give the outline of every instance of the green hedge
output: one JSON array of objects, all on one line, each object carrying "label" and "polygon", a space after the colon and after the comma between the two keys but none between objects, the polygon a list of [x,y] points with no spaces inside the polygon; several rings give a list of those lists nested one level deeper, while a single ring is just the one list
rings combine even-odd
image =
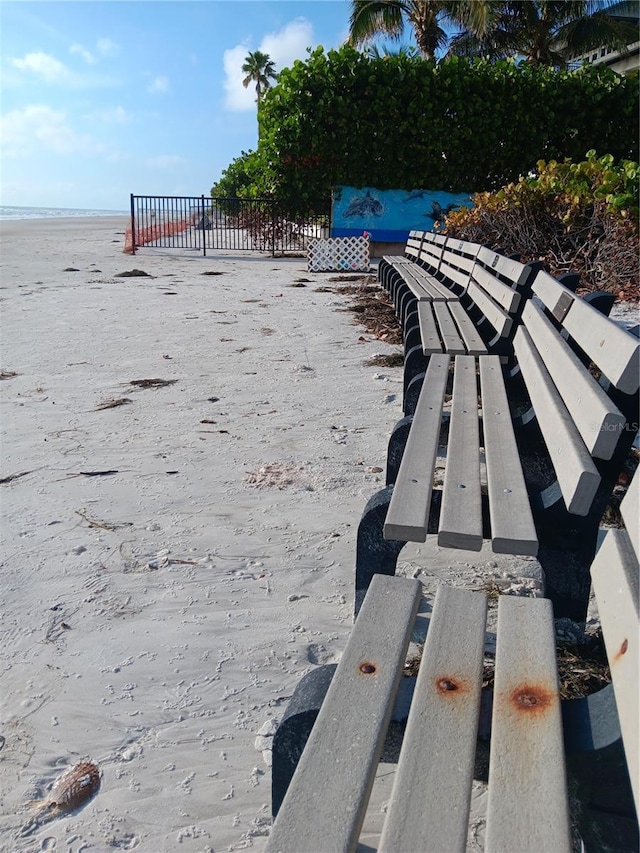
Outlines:
[{"label": "green hedge", "polygon": [[[439,64],[404,56],[370,59],[349,46],[325,53],[321,46],[280,73],[277,85],[267,92],[260,106],[260,141],[257,151],[230,166],[241,195],[274,194],[282,198],[325,198],[333,185],[372,186],[379,188],[421,188],[458,192],[496,189],[534,168],[539,159],[582,158],[588,149],[610,152],[615,159],[638,159],[637,107],[638,75],[624,78],[603,67],[587,67],[572,74],[505,61],[493,64],[477,60],[452,59]],[[246,182],[237,179],[245,164],[251,168]]]}]

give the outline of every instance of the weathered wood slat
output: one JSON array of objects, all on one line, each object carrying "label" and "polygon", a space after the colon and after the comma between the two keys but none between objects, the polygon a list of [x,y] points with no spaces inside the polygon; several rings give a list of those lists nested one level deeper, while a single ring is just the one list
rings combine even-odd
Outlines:
[{"label": "weathered wood slat", "polygon": [[443,402],[449,371],[450,355],[431,355],[426,373],[397,477],[384,526],[384,539],[403,541],[426,541],[427,530],[433,484],[433,475],[441,423]]},{"label": "weathered wood slat", "polygon": [[451,314],[454,319],[464,343],[467,352],[471,355],[482,355],[487,353],[487,348],[478,332],[474,323],[464,309],[461,302],[448,302],[448,307]]},{"label": "weathered wood slat", "polygon": [[446,288],[442,287],[436,279],[420,267],[413,265],[409,270],[409,272],[424,290],[432,301],[446,301],[452,298],[457,298]]},{"label": "weathered wood slat", "polygon": [[423,352],[426,355],[442,352],[442,348],[434,317],[432,303],[424,301],[418,303],[418,316]]},{"label": "weathered wood slat", "polygon": [[578,431],[525,327],[521,326],[516,333],[514,340],[514,348],[522,374],[560,486],[568,511],[577,515],[587,515],[601,478]]},{"label": "weathered wood slat", "polygon": [[472,270],[475,264],[475,258],[458,252],[450,251],[448,246],[444,254],[444,259],[449,263],[468,273]]},{"label": "weathered wood slat", "polygon": [[439,271],[441,273],[447,278],[456,283],[466,290],[469,280],[469,274],[461,270],[447,262],[444,257],[443,258],[440,264]]},{"label": "weathered wood slat", "polygon": [[[322,851],[353,851],[356,846],[393,706],[419,601],[421,586],[418,581],[375,575],[302,756],[276,819],[266,846],[268,853],[318,853]],[[311,821],[307,818],[310,810],[321,810],[324,820]]]},{"label": "weathered wood slat", "polygon": [[517,260],[505,256],[495,252],[485,246],[481,246],[478,252],[478,259],[485,267],[489,268],[499,275],[510,280],[516,288],[520,287],[527,279],[531,273],[529,267]]},{"label": "weathered wood slat", "polygon": [[640,558],[640,476],[636,473],[621,504],[621,512],[630,541],[638,561]]},{"label": "weathered wood slat", "polygon": [[444,348],[444,351],[453,355],[463,355],[467,352],[464,343],[461,339],[454,321],[449,311],[447,304],[442,302],[434,302],[433,307]]},{"label": "weathered wood slat", "polygon": [[625,425],[625,418],[581,362],[544,314],[533,302],[529,301],[525,307],[522,317],[529,333],[548,370],[590,453],[597,458],[610,459],[617,445],[620,434]]},{"label": "weathered wood slat", "polygon": [[556,320],[562,322],[574,300],[577,298],[569,288],[559,282],[549,274],[543,271],[539,271],[533,283],[532,288],[533,293],[538,297],[549,310]]},{"label": "weathered wood slat", "polygon": [[574,299],[563,322],[564,327],[571,336],[592,359],[614,386],[624,393],[631,394],[638,390],[640,383],[640,341],[606,316],[595,310],[581,299]]},{"label": "weathered wood slat", "polygon": [[389,806],[387,816],[378,850],[390,853],[421,851],[425,853],[465,851],[481,690],[486,611],[486,595],[440,585],[437,592]]},{"label": "weathered wood slat", "polygon": [[502,596],[499,600],[487,818],[486,851],[490,853],[551,851],[558,853],[571,851],[563,738],[557,675],[553,612],[550,600]]},{"label": "weathered wood slat", "polygon": [[[639,760],[640,742],[640,705],[638,689],[640,623],[638,609],[640,586],[638,574],[638,560],[632,548],[628,531],[610,529],[604,536],[591,568],[591,574],[615,693],[619,719],[636,808],[640,812],[640,764]],[[638,533],[638,520],[637,515],[633,527],[636,538]]]},{"label": "weathered wood slat", "polygon": [[425,300],[434,301],[445,301],[445,296],[438,290],[432,287],[426,276],[426,275],[418,277],[418,273],[413,270],[414,264],[410,264],[400,268],[399,273],[406,284],[419,301]]},{"label": "weathered wood slat", "polygon": [[486,356],[479,358],[484,442],[491,524],[492,550],[497,553],[509,553],[536,556],[538,549],[538,541],[513,428],[501,365],[498,356]]},{"label": "weathered wood slat", "polygon": [[501,337],[508,335],[512,326],[512,318],[499,306],[474,282],[471,281],[467,289],[467,293],[496,330]]},{"label": "weathered wood slat", "polygon": [[515,311],[520,303],[521,297],[519,292],[498,279],[488,270],[477,264],[474,269],[473,274],[474,279],[491,297],[496,302],[507,312],[511,312]]},{"label": "weathered wood slat", "polygon": [[445,475],[438,535],[439,546],[479,551],[482,547],[482,511],[479,454],[478,392],[476,372],[476,359],[472,356],[456,356],[455,363],[452,405]]}]

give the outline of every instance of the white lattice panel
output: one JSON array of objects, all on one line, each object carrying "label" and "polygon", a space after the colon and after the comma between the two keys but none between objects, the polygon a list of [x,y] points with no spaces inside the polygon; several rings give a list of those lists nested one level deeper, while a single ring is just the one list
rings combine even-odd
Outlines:
[{"label": "white lattice panel", "polygon": [[308,270],[313,272],[326,271],[357,271],[368,272],[370,268],[369,245],[369,236],[364,236],[335,238],[314,241],[309,245],[308,256]]}]

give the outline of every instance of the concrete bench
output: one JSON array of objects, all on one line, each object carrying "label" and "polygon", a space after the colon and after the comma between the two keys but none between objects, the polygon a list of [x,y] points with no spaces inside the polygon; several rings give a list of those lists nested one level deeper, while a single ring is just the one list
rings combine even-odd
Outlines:
[{"label": "concrete bench", "polygon": [[[355,850],[398,689],[421,593],[419,581],[375,576],[280,808],[266,849],[272,853],[324,853]],[[407,722],[395,780],[378,850],[382,851],[464,851],[466,844],[482,685],[487,601],[484,594],[442,586],[438,589]],[[491,749],[487,839],[487,851],[570,851],[569,818],[552,612],[549,601],[503,596],[499,604]],[[280,770],[280,743],[274,743],[274,787]],[[291,715],[282,722],[283,732],[291,725]]]},{"label": "concrete bench", "polygon": [[[356,563],[356,610],[374,573],[394,574],[398,556],[407,541],[424,542],[428,534],[437,534],[440,546],[478,550],[488,538],[495,552],[538,556],[557,615],[584,621],[589,596],[589,567],[595,553],[598,526],[638,430],[639,340],[543,271],[533,281],[533,296],[526,301],[513,341],[515,362],[512,367],[502,365],[496,356],[467,356],[431,355],[426,373],[413,380],[420,392],[415,410],[396,424],[389,443],[386,487],[371,498],[359,524]],[[434,488],[436,453],[443,440],[448,440],[442,489]],[[444,412],[446,391],[451,393],[451,413]]]}]

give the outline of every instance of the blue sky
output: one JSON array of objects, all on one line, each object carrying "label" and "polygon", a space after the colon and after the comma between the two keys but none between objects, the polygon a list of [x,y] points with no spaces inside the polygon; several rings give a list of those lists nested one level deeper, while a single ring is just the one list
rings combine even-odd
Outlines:
[{"label": "blue sky", "polygon": [[206,195],[225,167],[242,151],[257,147],[255,90],[243,88],[241,66],[248,51],[259,49],[269,54],[279,69],[307,56],[307,46],[338,47],[348,35],[349,0],[149,0],[76,0],[72,2],[37,2],[4,0],[0,3],[1,93],[0,156],[0,204],[105,209],[128,209],[130,193],[154,195]]}]

